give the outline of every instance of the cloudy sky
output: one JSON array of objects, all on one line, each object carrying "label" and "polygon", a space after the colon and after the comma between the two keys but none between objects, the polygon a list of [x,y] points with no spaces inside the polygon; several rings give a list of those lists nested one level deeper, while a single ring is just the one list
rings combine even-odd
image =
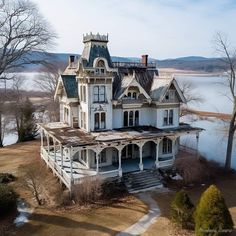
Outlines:
[{"label": "cloudy sky", "polygon": [[82,34],[91,32],[98,33],[109,34],[109,48],[111,55],[118,56],[131,56],[138,57],[142,54],[147,54],[151,57],[159,59],[181,57],[181,56],[198,55],[210,57],[215,56],[212,40],[216,31],[221,31],[227,34],[231,42],[236,44],[236,0],[32,0],[37,3],[42,13],[58,34],[57,46],[52,50],[58,52],[81,53],[83,48],[82,39]]}]

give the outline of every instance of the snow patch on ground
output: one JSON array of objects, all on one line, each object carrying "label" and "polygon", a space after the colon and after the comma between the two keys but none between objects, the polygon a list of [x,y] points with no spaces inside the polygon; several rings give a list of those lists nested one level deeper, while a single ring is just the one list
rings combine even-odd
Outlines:
[{"label": "snow patch on ground", "polygon": [[17,207],[18,215],[14,221],[15,226],[18,227],[22,226],[23,225],[29,221],[29,218],[33,212],[33,209],[31,208],[30,207],[24,200],[20,199],[19,199],[17,203]]}]

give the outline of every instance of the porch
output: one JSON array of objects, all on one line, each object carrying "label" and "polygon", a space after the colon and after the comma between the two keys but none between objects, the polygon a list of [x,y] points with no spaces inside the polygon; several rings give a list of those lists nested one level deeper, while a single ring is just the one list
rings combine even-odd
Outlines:
[{"label": "porch", "polygon": [[199,129],[192,129],[187,126],[173,130],[161,131],[150,127],[134,130],[118,130],[96,133],[87,133],[79,129],[75,129],[67,127],[60,127],[60,124],[55,124],[50,127],[41,126],[41,156],[53,172],[66,186],[70,191],[72,186],[80,183],[83,178],[87,176],[95,176],[99,175],[102,178],[116,177],[117,176],[121,177],[123,173],[136,171],[140,171],[157,168],[168,168],[172,166],[178,151],[178,139],[183,132],[185,134],[190,132],[195,133],[198,142]]}]

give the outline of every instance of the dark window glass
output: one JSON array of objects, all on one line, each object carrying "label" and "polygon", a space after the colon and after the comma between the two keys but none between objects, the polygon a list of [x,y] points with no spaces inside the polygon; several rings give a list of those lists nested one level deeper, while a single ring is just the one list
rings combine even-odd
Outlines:
[{"label": "dark window glass", "polygon": [[139,111],[135,111],[135,126],[138,126],[139,124]]},{"label": "dark window glass", "polygon": [[124,115],[123,119],[123,123],[124,127],[127,127],[128,125],[128,113],[129,112],[125,111],[123,117]]},{"label": "dark window glass", "polygon": [[133,126],[134,125],[133,121],[134,117],[134,113],[135,112],[131,111],[129,113],[129,126]]},{"label": "dark window glass", "polygon": [[169,110],[169,125],[172,125],[173,123],[173,110]]},{"label": "dark window glass", "polygon": [[95,130],[98,129],[99,129],[99,113],[95,113],[94,122],[94,126]]}]

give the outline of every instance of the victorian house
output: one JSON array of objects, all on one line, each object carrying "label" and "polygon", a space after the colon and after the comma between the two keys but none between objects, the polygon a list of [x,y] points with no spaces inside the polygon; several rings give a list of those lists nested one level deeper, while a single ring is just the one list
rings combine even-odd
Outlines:
[{"label": "victorian house", "polygon": [[83,37],[84,49],[80,59],[76,56],[70,56],[68,66],[59,79],[55,93],[55,98],[60,100],[60,122],[41,124],[41,156],[47,164],[59,178],[70,190],[86,176],[99,176],[103,178],[120,177],[129,172],[141,172],[154,169],[171,168],[178,152],[179,142],[182,135],[195,134],[198,139],[200,128],[194,128],[187,124],[179,122],[180,110],[180,104],[187,102],[174,78],[160,77],[155,63],[149,63],[147,55],[142,56],[140,62],[112,62],[107,45],[108,41],[108,35],[88,34]]}]

